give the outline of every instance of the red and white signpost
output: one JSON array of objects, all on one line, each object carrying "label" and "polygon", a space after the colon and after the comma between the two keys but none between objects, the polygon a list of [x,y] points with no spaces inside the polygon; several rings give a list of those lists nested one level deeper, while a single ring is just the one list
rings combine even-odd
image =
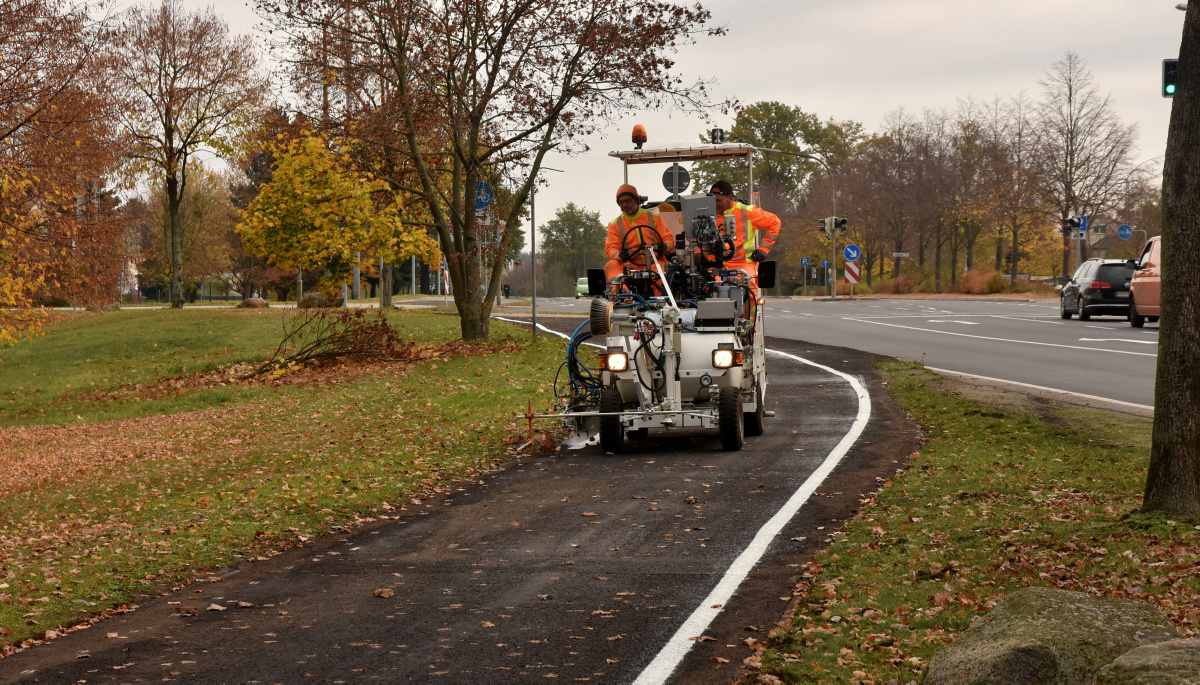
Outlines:
[{"label": "red and white signpost", "polygon": [[860,267],[857,261],[847,261],[844,263],[845,273],[845,279],[850,286],[850,295],[853,296],[853,284],[860,282]]}]

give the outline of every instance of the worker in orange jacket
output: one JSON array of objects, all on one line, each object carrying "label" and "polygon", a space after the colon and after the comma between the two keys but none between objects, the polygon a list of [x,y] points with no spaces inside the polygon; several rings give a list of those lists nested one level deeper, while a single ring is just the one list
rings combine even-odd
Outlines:
[{"label": "worker in orange jacket", "polygon": [[728,181],[720,180],[711,185],[710,193],[714,196],[718,216],[732,215],[735,220],[735,251],[733,257],[725,262],[725,269],[746,271],[751,277],[751,287],[757,298],[758,294],[757,278],[758,268],[757,263],[766,260],[778,236],[781,225],[780,219],[774,214],[752,205],[747,205],[737,201],[733,194],[732,186]]},{"label": "worker in orange jacket", "polygon": [[641,208],[639,195],[636,188],[629,184],[622,184],[617,191],[617,202],[623,213],[608,224],[605,252],[609,259],[605,267],[606,280],[610,280],[623,273],[625,267],[653,270],[653,264],[649,258],[647,247],[652,247],[661,264],[665,270],[665,257],[674,250],[674,236],[657,211],[649,211]]}]

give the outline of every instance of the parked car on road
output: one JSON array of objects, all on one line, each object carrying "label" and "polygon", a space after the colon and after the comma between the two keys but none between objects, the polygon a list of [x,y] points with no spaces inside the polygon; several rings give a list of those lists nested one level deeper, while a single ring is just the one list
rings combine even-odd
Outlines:
[{"label": "parked car on road", "polygon": [[1126,260],[1100,259],[1090,259],[1079,266],[1072,278],[1063,286],[1060,299],[1060,313],[1062,319],[1068,319],[1077,314],[1080,320],[1085,321],[1096,315],[1107,315],[1126,316],[1129,310],[1130,294],[1130,283],[1135,271]]},{"label": "parked car on road", "polygon": [[589,296],[588,282],[588,278],[585,277],[577,279],[575,290],[575,299]]},{"label": "parked car on road", "polygon": [[1132,327],[1142,327],[1146,321],[1157,322],[1160,313],[1161,293],[1161,237],[1151,237],[1138,260],[1129,260],[1130,265],[1135,268],[1131,284],[1130,306],[1128,310],[1127,317]]}]

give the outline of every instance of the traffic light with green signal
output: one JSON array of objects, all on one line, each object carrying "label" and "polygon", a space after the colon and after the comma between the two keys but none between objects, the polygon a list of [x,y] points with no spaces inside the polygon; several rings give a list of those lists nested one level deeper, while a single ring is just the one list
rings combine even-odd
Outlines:
[{"label": "traffic light with green signal", "polygon": [[1178,64],[1178,59],[1164,59],[1162,65],[1162,97],[1167,98],[1172,98],[1176,92],[1177,68]]}]

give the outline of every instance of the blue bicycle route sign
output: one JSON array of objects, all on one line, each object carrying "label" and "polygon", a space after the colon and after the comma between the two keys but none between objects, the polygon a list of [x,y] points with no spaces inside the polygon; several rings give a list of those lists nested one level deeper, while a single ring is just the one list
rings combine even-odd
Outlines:
[{"label": "blue bicycle route sign", "polygon": [[492,204],[493,200],[493,195],[490,187],[484,180],[478,180],[476,186],[476,200],[475,207],[476,211],[482,211]]},{"label": "blue bicycle route sign", "polygon": [[1132,227],[1127,224],[1122,224],[1118,229],[1118,234],[1119,238],[1124,239],[1129,239],[1132,235]]}]

